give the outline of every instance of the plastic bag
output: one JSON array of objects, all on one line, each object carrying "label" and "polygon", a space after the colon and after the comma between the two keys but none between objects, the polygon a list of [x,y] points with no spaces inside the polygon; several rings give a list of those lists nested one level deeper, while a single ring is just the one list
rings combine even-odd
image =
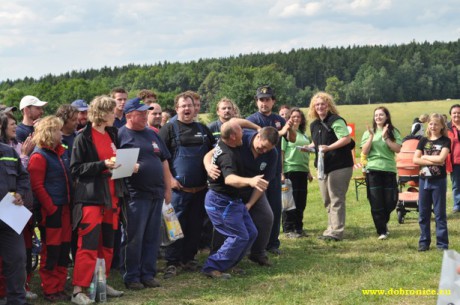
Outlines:
[{"label": "plastic bag", "polygon": [[293,199],[292,183],[289,179],[285,179],[284,185],[283,183],[281,187],[282,189],[282,209],[283,211],[287,211],[292,210],[296,208],[294,198]]},{"label": "plastic bag", "polygon": [[443,305],[460,304],[460,276],[457,272],[457,267],[460,266],[460,254],[453,250],[445,250],[443,256],[440,281],[439,285],[437,305]]},{"label": "plastic bag", "polygon": [[183,231],[182,231],[180,223],[176,215],[173,207],[171,203],[167,203],[163,202],[162,212],[163,216],[165,231],[166,229],[168,239],[171,241],[175,241],[179,239],[184,237]]},{"label": "plastic bag", "polygon": [[103,303],[107,301],[106,296],[106,273],[105,260],[102,258],[97,258],[92,280],[89,287],[88,292],[88,296],[91,300]]},{"label": "plastic bag", "polygon": [[318,163],[317,161],[318,178],[319,180],[323,180],[325,179],[324,166],[324,154],[322,151],[322,149],[320,149],[318,153]]}]

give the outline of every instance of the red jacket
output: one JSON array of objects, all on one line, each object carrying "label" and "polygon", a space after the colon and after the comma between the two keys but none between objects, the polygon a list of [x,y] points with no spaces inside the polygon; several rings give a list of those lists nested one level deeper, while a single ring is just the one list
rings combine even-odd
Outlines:
[{"label": "red jacket", "polygon": [[446,161],[446,168],[449,173],[453,171],[453,165],[460,165],[460,144],[459,131],[456,126],[450,122],[447,124],[448,128],[448,136],[451,140],[451,151]]}]

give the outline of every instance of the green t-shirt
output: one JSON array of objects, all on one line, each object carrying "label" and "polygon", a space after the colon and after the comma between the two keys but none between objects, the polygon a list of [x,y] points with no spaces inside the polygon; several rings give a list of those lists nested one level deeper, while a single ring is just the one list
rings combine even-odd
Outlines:
[{"label": "green t-shirt", "polygon": [[299,131],[297,131],[296,139],[295,143],[288,142],[283,136],[282,139],[281,148],[284,153],[284,157],[283,164],[284,172],[295,172],[293,171],[302,172],[309,172],[309,152],[304,152],[297,149],[296,150],[296,146],[302,146],[307,145],[311,143],[310,139]]},{"label": "green t-shirt", "polygon": [[338,140],[349,135],[350,134],[348,130],[348,128],[343,119],[337,119],[332,123],[331,127],[333,130]]},{"label": "green t-shirt", "polygon": [[[385,142],[382,137],[382,129],[377,129],[374,134],[371,148],[367,156],[368,164],[367,162],[366,169],[369,170],[374,170],[392,172],[397,173],[396,163],[395,158],[395,154],[388,146]],[[396,143],[401,145],[402,141],[401,136],[398,130],[394,129],[393,133],[395,138]],[[366,143],[370,135],[368,131],[365,131],[362,137],[361,143],[361,147]]]}]

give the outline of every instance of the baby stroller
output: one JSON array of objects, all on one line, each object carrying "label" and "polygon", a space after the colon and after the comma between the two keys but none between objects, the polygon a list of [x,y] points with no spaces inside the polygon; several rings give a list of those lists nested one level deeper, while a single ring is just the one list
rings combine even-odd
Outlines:
[{"label": "baby stroller", "polygon": [[[404,224],[405,216],[411,209],[415,209],[418,213],[418,207],[419,195],[418,191],[419,171],[419,166],[413,163],[413,157],[419,141],[419,137],[409,136],[405,138],[404,137],[400,153],[397,154],[396,160],[398,175],[399,194],[396,208],[399,224]],[[406,185],[408,189],[405,189]]]}]

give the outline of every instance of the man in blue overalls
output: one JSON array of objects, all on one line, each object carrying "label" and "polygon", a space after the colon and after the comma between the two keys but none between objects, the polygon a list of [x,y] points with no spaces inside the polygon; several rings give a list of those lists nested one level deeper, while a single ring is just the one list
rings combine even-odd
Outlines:
[{"label": "man in blue overalls", "polygon": [[204,199],[207,189],[207,177],[202,160],[205,154],[212,148],[215,143],[214,137],[206,126],[194,121],[195,111],[193,97],[187,93],[181,93],[175,97],[175,107],[177,114],[177,120],[167,124],[161,129],[159,134],[165,143],[172,157],[169,162],[172,176],[171,185],[173,192],[171,201],[184,233],[184,238],[177,241],[167,247],[166,252],[167,267],[163,277],[168,278],[177,275],[177,267],[181,267],[185,271],[199,271],[199,267],[195,258],[198,249],[205,212],[204,207]]},{"label": "man in blue overalls", "polygon": [[[295,142],[296,138],[296,133],[292,128],[292,121],[286,121],[280,116],[272,112],[274,106],[276,102],[274,92],[272,88],[268,86],[262,86],[257,89],[255,100],[259,111],[246,118],[248,120],[262,127],[270,126],[275,128],[279,131],[279,136],[284,136],[289,142]],[[281,178],[282,166],[281,141],[275,146],[278,153],[278,159],[276,163],[276,173],[274,178],[270,181],[269,186],[266,192],[268,200],[274,216],[274,220],[269,242],[267,246],[267,250],[272,253],[278,255],[281,253],[279,249],[280,245],[279,236],[282,210],[281,205]]]}]

